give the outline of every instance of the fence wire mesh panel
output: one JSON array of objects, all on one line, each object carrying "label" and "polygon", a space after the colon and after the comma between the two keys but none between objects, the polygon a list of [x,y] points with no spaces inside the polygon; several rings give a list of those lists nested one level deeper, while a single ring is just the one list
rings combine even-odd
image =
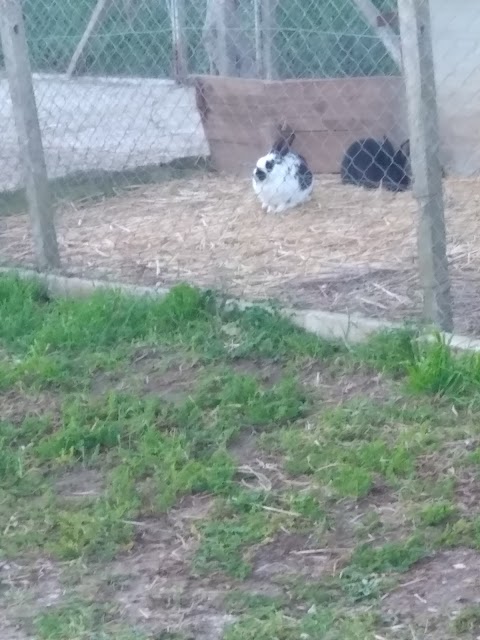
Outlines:
[{"label": "fence wire mesh panel", "polygon": [[[255,300],[280,299],[284,304],[368,315],[400,321],[420,318],[428,276],[433,291],[449,284],[435,281],[442,241],[442,231],[423,235],[430,248],[431,264],[419,261],[417,228],[425,213],[418,202],[437,197],[436,211],[445,206],[449,274],[452,284],[456,330],[466,333],[480,334],[477,309],[480,305],[476,240],[479,230],[475,176],[480,164],[478,117],[480,15],[473,6],[452,8],[439,0],[430,0],[437,105],[423,104],[423,109],[438,109],[441,149],[413,118],[410,101],[424,94],[405,79],[397,0],[23,0],[23,11],[46,163],[56,210],[56,224],[63,270],[71,274],[161,286],[186,281]],[[0,203],[3,264],[31,265],[34,257],[23,197],[23,176],[6,73],[0,78]],[[431,168],[416,182],[430,192],[415,192],[416,178],[424,168],[422,149],[441,161],[448,175],[438,193],[432,194]],[[418,82],[428,75],[420,63]],[[276,154],[266,157],[276,141]]]}]

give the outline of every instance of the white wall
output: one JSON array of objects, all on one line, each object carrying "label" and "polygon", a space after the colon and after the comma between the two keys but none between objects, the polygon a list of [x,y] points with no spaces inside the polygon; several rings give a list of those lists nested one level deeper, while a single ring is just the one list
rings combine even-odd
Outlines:
[{"label": "white wall", "polygon": [[439,113],[444,162],[447,169],[456,174],[465,175],[480,174],[480,0],[430,0],[433,48],[434,54]]}]

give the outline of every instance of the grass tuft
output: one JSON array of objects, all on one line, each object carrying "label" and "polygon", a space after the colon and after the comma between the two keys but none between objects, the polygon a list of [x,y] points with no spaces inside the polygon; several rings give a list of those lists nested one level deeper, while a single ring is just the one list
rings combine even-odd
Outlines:
[{"label": "grass tuft", "polygon": [[380,547],[374,547],[370,545],[362,545],[356,549],[352,557],[351,566],[369,573],[370,574],[380,574],[392,571],[403,572],[407,570],[420,560],[427,556],[428,551],[423,540],[418,536],[413,536],[403,542],[387,543]]}]

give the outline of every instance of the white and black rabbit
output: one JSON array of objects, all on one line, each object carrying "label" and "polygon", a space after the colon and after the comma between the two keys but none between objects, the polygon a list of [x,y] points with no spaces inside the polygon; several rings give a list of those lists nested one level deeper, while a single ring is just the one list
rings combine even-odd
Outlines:
[{"label": "white and black rabbit", "polygon": [[341,179],[343,184],[352,184],[372,188],[382,186],[391,191],[404,191],[411,186],[410,167],[410,145],[407,139],[396,152],[389,138],[385,137],[381,142],[371,137],[355,141],[348,148],[342,160],[341,167]]},{"label": "white and black rabbit", "polygon": [[262,208],[270,212],[280,213],[308,201],[313,189],[313,175],[304,157],[292,150],[291,146],[295,138],[295,133],[289,126],[278,127],[278,136],[269,153],[259,159],[253,172],[252,182],[254,191],[262,204]]}]

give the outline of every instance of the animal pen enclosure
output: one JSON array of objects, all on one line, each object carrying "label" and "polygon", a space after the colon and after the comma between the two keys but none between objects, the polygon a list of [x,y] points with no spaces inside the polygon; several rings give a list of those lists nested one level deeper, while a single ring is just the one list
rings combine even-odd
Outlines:
[{"label": "animal pen enclosure", "polygon": [[[20,0],[0,0],[3,52],[7,74],[0,79],[1,172],[0,256],[3,266],[51,266],[67,274],[158,286],[184,281],[254,300],[279,299],[283,304],[353,313],[396,320],[418,319],[422,313],[443,328],[451,329],[451,308],[457,332],[480,334],[477,309],[480,305],[476,180],[450,175],[441,186],[434,78],[431,56],[428,3],[360,0],[330,0],[326,3],[283,0],[171,0],[163,2],[23,0],[29,60],[22,59]],[[297,130],[296,149],[304,154],[315,173],[315,189],[311,202],[280,216],[264,214],[254,196],[249,178],[258,157],[269,149],[271,126],[285,119]],[[389,135],[397,145],[411,136],[414,190],[399,194],[341,184],[338,171],[345,147],[357,137]],[[22,188],[26,186],[33,226],[29,223]],[[36,104],[27,86],[31,70]],[[49,219],[53,208],[56,239]],[[43,180],[46,171],[50,180],[47,192]],[[443,210],[448,225],[445,245]],[[35,135],[37,107],[40,137]],[[454,302],[450,308],[450,282]]]}]

